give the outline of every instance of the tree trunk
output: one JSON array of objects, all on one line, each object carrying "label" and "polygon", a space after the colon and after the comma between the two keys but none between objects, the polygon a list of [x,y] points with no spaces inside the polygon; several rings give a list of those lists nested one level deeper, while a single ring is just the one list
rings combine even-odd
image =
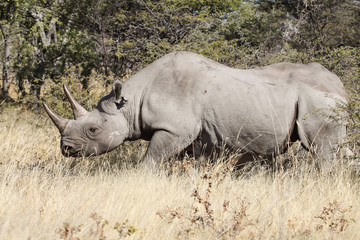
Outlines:
[{"label": "tree trunk", "polygon": [[102,45],[104,54],[103,61],[104,66],[105,76],[108,76],[109,75],[108,70],[108,54],[106,46],[105,31],[103,28],[101,34],[102,41]]},{"label": "tree trunk", "polygon": [[8,26],[4,24],[1,25],[1,30],[3,35],[4,41],[4,57],[3,61],[2,78],[2,90],[3,96],[8,96],[9,79],[9,75],[10,57],[10,42],[8,32]]}]

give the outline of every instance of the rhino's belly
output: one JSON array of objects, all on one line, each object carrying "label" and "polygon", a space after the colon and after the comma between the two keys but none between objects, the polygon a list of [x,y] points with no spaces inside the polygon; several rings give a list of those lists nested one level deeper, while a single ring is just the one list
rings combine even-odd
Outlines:
[{"label": "rhino's belly", "polygon": [[269,129],[261,129],[255,130],[242,127],[237,131],[221,131],[220,129],[213,126],[205,126],[193,145],[198,153],[209,155],[215,151],[218,152],[225,149],[233,152],[248,153],[262,157],[266,157],[281,152],[286,148],[289,137],[289,131],[281,130],[276,131]]}]

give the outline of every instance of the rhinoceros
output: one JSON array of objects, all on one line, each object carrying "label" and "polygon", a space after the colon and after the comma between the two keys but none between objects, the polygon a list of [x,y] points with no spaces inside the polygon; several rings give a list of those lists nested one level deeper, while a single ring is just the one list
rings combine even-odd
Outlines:
[{"label": "rhinoceros", "polygon": [[321,158],[328,159],[332,157],[332,149],[342,142],[346,134],[345,126],[334,120],[334,109],[338,103],[347,103],[347,96],[343,85],[339,78],[318,63],[303,64],[279,63],[260,68],[244,70],[231,68],[197,54],[188,52],[173,52],[162,57],[135,74],[123,83],[115,81],[111,92],[100,100],[95,110],[88,112],[75,101],[65,85],[64,90],[73,108],[74,120],[66,119],[59,116],[44,103],[45,109],[60,132],[62,153],[66,156],[87,156],[103,154],[116,148],[125,141],[141,139],[150,141],[143,160],[145,163],[154,164],[189,149],[199,150],[204,153],[210,153],[224,148],[234,151],[238,150],[251,156],[267,158],[283,153],[292,142],[299,140],[304,148],[311,151]]}]

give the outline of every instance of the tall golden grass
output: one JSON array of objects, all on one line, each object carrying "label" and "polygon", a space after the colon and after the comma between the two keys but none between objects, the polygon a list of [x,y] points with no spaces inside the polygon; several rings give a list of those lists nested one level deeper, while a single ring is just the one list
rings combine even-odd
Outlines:
[{"label": "tall golden grass", "polygon": [[61,155],[59,147],[59,135],[57,130],[45,116],[21,109],[11,108],[2,110],[0,118],[0,239],[199,239],[360,239],[360,186],[358,178],[343,161],[339,161],[336,171],[330,174],[323,174],[316,171],[311,161],[295,156],[291,157],[292,166],[284,170],[281,166],[276,169],[254,164],[243,170],[231,171],[230,159],[220,159],[218,164],[212,165],[204,162],[197,168],[193,168],[194,160],[188,159],[162,167],[156,174],[131,162],[140,157],[144,148],[142,144],[122,146],[117,152],[100,157],[79,159],[65,158]]}]

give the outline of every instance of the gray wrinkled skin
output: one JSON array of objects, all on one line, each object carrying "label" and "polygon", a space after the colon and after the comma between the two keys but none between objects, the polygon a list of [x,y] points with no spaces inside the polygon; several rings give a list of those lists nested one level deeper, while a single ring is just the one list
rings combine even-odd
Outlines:
[{"label": "gray wrinkled skin", "polygon": [[146,67],[122,84],[118,81],[114,82],[113,91],[102,99],[95,110],[84,113],[80,108],[77,120],[67,120],[52,114],[46,105],[48,113],[60,130],[62,151],[65,156],[99,155],[112,150],[125,141],[140,139],[151,140],[144,158],[145,163],[155,164],[187,149],[195,149],[195,152],[210,153],[223,147],[233,150],[240,150],[254,156],[269,158],[285,151],[290,142],[300,140],[305,149],[310,149],[320,157],[330,158],[332,151],[344,138],[346,133],[345,126],[332,120],[332,109],[339,103],[346,103],[347,99],[343,85],[337,76],[327,70],[318,63],[304,64],[279,63],[257,69],[245,70],[233,69],[196,54],[187,52],[174,52],[163,57]]}]

